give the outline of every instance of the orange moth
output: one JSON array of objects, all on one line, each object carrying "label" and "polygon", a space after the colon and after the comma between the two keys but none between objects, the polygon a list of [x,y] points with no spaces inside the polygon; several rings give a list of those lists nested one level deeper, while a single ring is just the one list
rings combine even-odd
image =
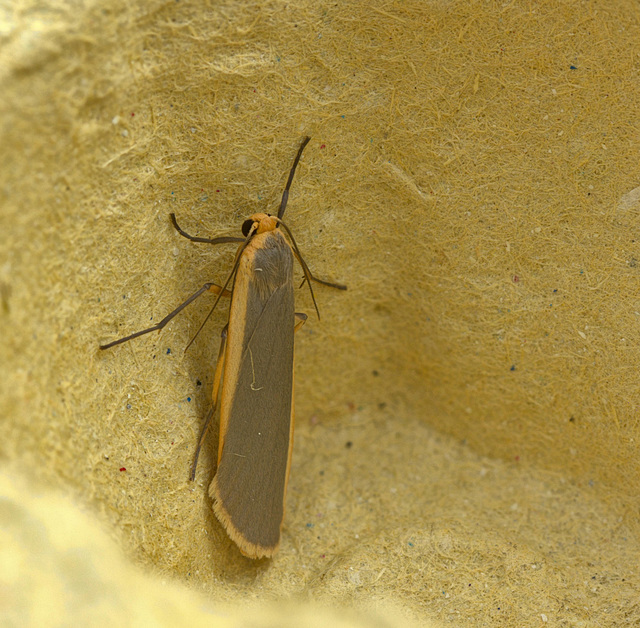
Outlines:
[{"label": "orange moth", "polygon": [[218,294],[213,306],[196,335],[201,330],[223,295],[231,298],[228,323],[223,330],[213,385],[213,401],[200,437],[191,471],[194,480],[199,452],[215,412],[219,413],[220,431],[216,472],[209,488],[216,516],[244,555],[255,559],[272,556],[278,551],[285,508],[285,499],[292,454],[294,421],[293,384],[294,332],[305,323],[307,315],[295,312],[293,290],[293,260],[298,259],[318,313],[311,282],[343,290],[346,286],[321,280],[313,276],[301,255],[290,230],[282,220],[297,165],[310,138],[306,137],[301,144],[289,174],[277,216],[261,213],[250,216],[242,225],[243,237],[204,238],[191,236],[179,227],[174,214],[170,215],[173,226],[179,234],[192,241],[212,244],[239,243],[232,269],[223,285],[208,282],[156,325],[101,346],[104,350],[161,328],[206,291]]}]

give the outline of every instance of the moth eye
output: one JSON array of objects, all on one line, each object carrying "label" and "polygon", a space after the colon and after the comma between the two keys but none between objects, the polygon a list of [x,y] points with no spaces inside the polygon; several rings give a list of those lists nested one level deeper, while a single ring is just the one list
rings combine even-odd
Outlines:
[{"label": "moth eye", "polygon": [[247,237],[254,223],[254,221],[250,219],[248,219],[244,221],[244,222],[241,229],[244,236]]}]

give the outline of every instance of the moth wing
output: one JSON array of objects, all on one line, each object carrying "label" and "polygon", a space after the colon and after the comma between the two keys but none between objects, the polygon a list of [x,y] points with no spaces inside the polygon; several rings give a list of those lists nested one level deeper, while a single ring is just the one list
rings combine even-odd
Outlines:
[{"label": "moth wing", "polygon": [[285,283],[274,290],[267,300],[252,329],[245,330],[246,345],[241,358],[237,381],[227,421],[218,468],[210,489],[215,513],[224,525],[229,535],[246,555],[253,557],[270,556],[277,550],[284,513],[284,502],[292,442],[292,419],[294,308],[292,283]]}]

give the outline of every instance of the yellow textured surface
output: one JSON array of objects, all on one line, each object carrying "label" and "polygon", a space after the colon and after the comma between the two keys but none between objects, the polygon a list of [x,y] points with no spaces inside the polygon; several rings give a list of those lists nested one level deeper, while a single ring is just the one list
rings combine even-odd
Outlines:
[{"label": "yellow textured surface", "polygon": [[[568,2],[219,2],[183,1],[40,3],[21,0],[0,6],[0,414],[3,426],[0,455],[7,468],[68,492],[110,527],[133,561],[226,601],[299,597],[372,609],[398,605],[407,617],[470,626],[556,625],[617,626],[640,622],[638,369],[640,178],[640,8],[635,0]],[[183,350],[211,303],[196,304],[161,332],[100,354],[97,345],[156,322],[206,281],[223,280],[235,248],[191,244],[174,233],[167,215],[174,211],[185,229],[200,236],[235,235],[247,214],[276,208],[295,152],[305,134],[312,135],[293,185],[286,218],[311,269],[319,276],[349,284],[348,293],[317,289],[322,321],[312,317],[296,338],[296,440],[281,551],[274,560],[254,563],[241,557],[213,516],[205,489],[211,477],[216,433],[203,456],[195,485],[186,477],[209,398],[224,309],[218,312],[186,355]],[[308,292],[300,290],[297,309],[313,313]]]},{"label": "yellow textured surface", "polygon": [[145,628],[152,626],[187,626],[217,628],[247,628],[263,626],[324,628],[329,625],[340,628],[390,628],[407,624],[405,619],[387,612],[383,618],[370,613],[339,613],[325,606],[296,603],[243,604],[241,608],[234,608],[226,601],[213,603],[176,582],[143,573],[126,560],[121,551],[88,516],[69,502],[50,492],[41,492],[9,474],[0,474],[0,568],[0,610],[3,627],[36,626],[127,626]]}]

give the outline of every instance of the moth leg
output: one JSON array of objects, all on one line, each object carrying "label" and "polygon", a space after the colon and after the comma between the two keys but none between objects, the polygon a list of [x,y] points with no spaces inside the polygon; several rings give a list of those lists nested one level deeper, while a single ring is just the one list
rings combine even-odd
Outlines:
[{"label": "moth leg", "polygon": [[[308,274],[310,280],[322,285],[330,287],[341,290],[347,290],[347,286],[341,284],[335,283],[320,279],[314,276],[308,268],[297,251],[294,248],[294,255],[300,264],[304,268],[306,267]],[[306,275],[305,277],[300,285],[301,288],[307,280]]]},{"label": "moth leg", "polygon": [[219,393],[225,359],[225,353],[228,324],[222,329],[220,347],[214,377],[212,399],[213,403],[208,413],[199,439],[190,473],[190,480],[194,481],[200,451],[210,427],[213,416],[218,403]]},{"label": "moth leg", "polygon": [[295,317],[299,320],[297,321],[294,327],[294,333],[298,331],[304,325],[307,320],[308,316],[304,313],[300,313],[296,312]]},{"label": "moth leg", "polygon": [[208,290],[213,293],[217,295],[218,294],[223,294],[221,295],[228,298],[231,297],[232,293],[231,291],[227,289],[223,289],[222,287],[217,284],[209,284],[210,286]]},{"label": "moth leg", "polygon": [[210,282],[204,284],[201,288],[175,309],[171,312],[157,324],[151,327],[134,333],[106,344],[100,345],[99,349],[104,350],[146,334],[157,330],[161,330],[165,325],[205,292],[209,291],[215,294],[222,294],[222,296],[230,296],[231,292],[214,283]]},{"label": "moth leg", "polygon": [[183,230],[181,228],[178,224],[174,213],[170,213],[170,218],[173,226],[180,235],[194,242],[199,242],[213,244],[218,244],[238,242],[244,242],[244,238],[226,236],[222,236],[214,238],[205,238],[192,236]]}]

